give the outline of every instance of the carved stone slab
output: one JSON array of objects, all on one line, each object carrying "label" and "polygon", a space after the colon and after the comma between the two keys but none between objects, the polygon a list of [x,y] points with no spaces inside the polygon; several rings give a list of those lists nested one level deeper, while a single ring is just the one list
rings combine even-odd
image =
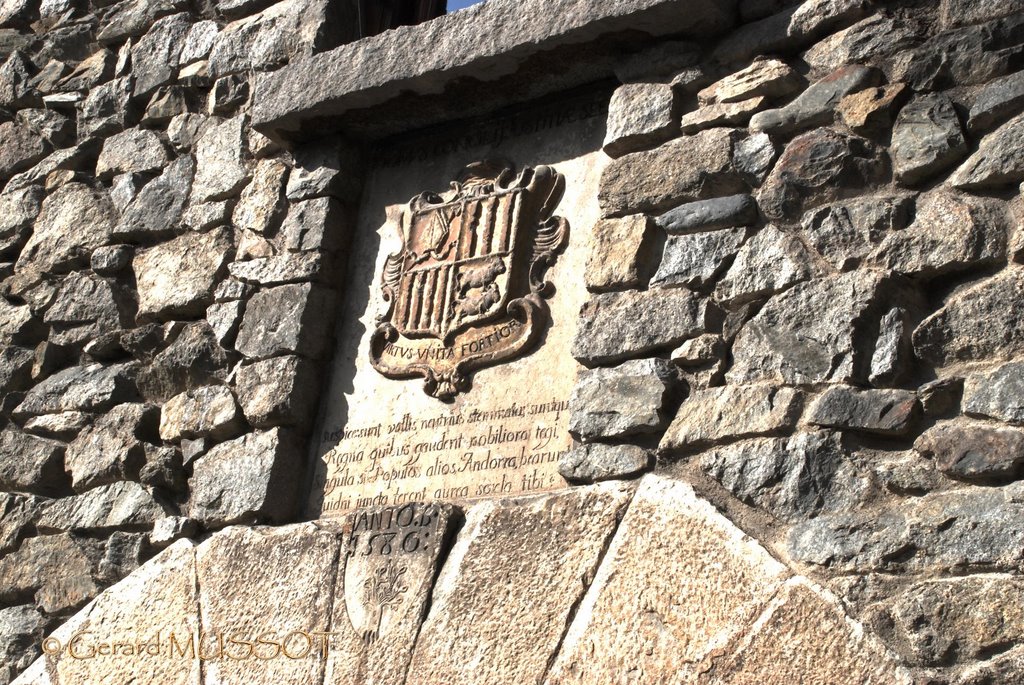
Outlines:
[{"label": "carved stone slab", "polygon": [[458,511],[449,505],[434,503],[411,503],[398,507],[384,507],[359,510],[346,520],[347,552],[336,589],[332,619],[333,649],[328,661],[325,683],[329,685],[388,683],[402,683],[427,606],[433,584],[448,539],[454,532]]},{"label": "carved stone slab", "polygon": [[557,463],[570,446],[568,401],[581,368],[570,350],[587,294],[584,275],[600,210],[597,201],[600,176],[609,159],[600,150],[604,130],[603,107],[596,96],[588,95],[544,104],[539,109],[379,144],[372,157],[353,234],[329,382],[312,450],[315,473],[308,511],[310,518],[341,516],[354,509],[435,500],[459,502],[565,488]]}]

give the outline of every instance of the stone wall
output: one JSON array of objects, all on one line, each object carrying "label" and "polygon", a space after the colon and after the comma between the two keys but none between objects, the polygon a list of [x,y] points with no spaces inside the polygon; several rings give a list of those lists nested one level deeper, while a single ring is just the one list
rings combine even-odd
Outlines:
[{"label": "stone wall", "polygon": [[140,0],[117,2],[38,2],[13,0],[0,4],[0,291],[0,606],[0,682],[6,682],[38,654],[40,637],[173,540],[237,522],[295,521],[303,478],[304,446],[320,389],[320,368],[330,333],[348,217],[359,179],[340,171],[353,154],[340,144],[286,152],[248,126],[252,75],[352,39],[353,25],[338,3],[322,0],[188,2]]},{"label": "stone wall", "polygon": [[[572,396],[571,432],[577,443],[560,464],[569,492],[445,508],[438,547],[417,561],[413,609],[391,627],[386,658],[356,639],[308,672],[248,673],[249,682],[366,682],[404,682],[823,682],[979,685],[1024,680],[1022,593],[1024,434],[1024,204],[1024,3],[1016,1],[743,0],[705,35],[613,43],[599,37],[621,83],[610,101],[596,237],[573,356],[585,366]],[[321,77],[354,66],[359,44],[324,52],[345,40],[348,23],[328,1],[221,2],[197,12],[175,3],[128,2],[103,7],[7,1],[0,5],[4,65],[0,70],[0,222],[1,449],[0,634],[10,677],[36,659],[43,633],[65,639],[83,625],[125,626],[159,606],[171,622],[212,627],[241,612],[250,626],[275,609],[306,629],[355,630],[340,598],[355,585],[351,520],[263,529],[249,524],[295,522],[306,481],[304,447],[313,420],[344,267],[346,231],[360,191],[359,157],[374,148],[317,132],[325,116],[351,116]],[[123,662],[92,672],[70,659],[40,658],[20,682],[80,682],[103,672],[119,683],[134,676]],[[490,3],[395,36],[461,28],[513,7],[511,0]],[[400,76],[436,99],[441,73],[475,68],[471,58]],[[173,665],[182,682],[232,682],[240,676],[194,662]],[[363,57],[367,63],[400,55],[385,33]],[[406,130],[446,116],[432,105],[419,121],[409,108]],[[295,603],[260,594],[270,581],[284,583]],[[358,93],[360,108],[372,107],[387,84]],[[299,104],[281,95],[288,84],[308,90]],[[158,558],[100,594],[168,544]],[[310,593],[320,579],[334,594]],[[164,670],[144,682],[172,681]]]}]

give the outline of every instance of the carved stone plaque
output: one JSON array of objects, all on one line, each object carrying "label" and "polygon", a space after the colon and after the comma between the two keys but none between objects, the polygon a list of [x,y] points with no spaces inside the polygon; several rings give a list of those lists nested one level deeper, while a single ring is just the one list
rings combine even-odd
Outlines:
[{"label": "carved stone plaque", "polygon": [[384,297],[391,305],[373,335],[370,352],[373,366],[388,378],[424,377],[426,393],[445,401],[469,389],[469,371],[512,359],[535,343],[548,321],[548,310],[543,298],[553,290],[543,277],[568,240],[568,221],[552,214],[564,191],[564,177],[550,167],[526,168],[517,175],[508,163],[488,162],[470,164],[446,193],[425,192],[412,199],[398,216],[402,249],[388,257],[381,278]]},{"label": "carved stone plaque", "polygon": [[[571,354],[580,311],[588,296],[585,277],[594,228],[601,216],[597,200],[601,174],[609,160],[600,149],[604,134],[603,107],[588,99],[544,103],[540,110],[415,134],[378,145],[372,151],[349,254],[332,365],[311,454],[314,471],[308,513],[312,517],[343,516],[355,508],[404,505],[416,501],[462,501],[554,490],[566,486],[558,471],[558,460],[571,448],[569,399],[581,368]],[[380,597],[403,597],[401,563],[379,569]],[[384,623],[392,605],[382,610]]]}]

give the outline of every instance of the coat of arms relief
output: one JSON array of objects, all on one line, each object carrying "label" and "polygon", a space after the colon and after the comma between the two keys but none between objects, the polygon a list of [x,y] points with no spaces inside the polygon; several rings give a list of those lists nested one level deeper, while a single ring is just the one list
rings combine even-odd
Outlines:
[{"label": "coat of arms relief", "polygon": [[413,198],[401,211],[398,221],[403,247],[387,257],[381,278],[381,288],[388,307],[373,334],[370,353],[373,366],[386,377],[398,379],[424,377],[427,394],[446,401],[469,389],[471,371],[504,362],[528,351],[536,343],[550,319],[545,299],[553,294],[553,286],[544,276],[568,242],[569,222],[553,214],[564,193],[565,178],[551,167],[525,168],[517,174],[509,163],[492,161],[472,164],[442,193],[425,192]]}]

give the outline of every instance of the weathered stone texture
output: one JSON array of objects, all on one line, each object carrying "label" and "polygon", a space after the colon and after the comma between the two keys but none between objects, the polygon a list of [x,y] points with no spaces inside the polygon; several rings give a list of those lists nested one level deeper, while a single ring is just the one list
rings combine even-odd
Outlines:
[{"label": "weathered stone texture", "polygon": [[609,116],[604,149],[610,156],[618,157],[626,153],[653,147],[671,138],[679,125],[675,115],[675,97],[671,86],[664,84],[652,84],[634,83],[620,86],[613,95],[609,107]]},{"label": "weathered stone texture", "polygon": [[628,291],[595,295],[581,308],[579,328],[573,346],[573,356],[588,366],[612,363],[659,350],[672,348],[684,340],[705,332],[706,304],[689,291],[678,289],[665,289],[655,288],[647,291]]},{"label": "weathered stone texture", "polygon": [[643,673],[654,682],[663,677],[695,676],[695,667],[717,646],[724,644],[757,616],[788,575],[787,570],[758,545],[743,535],[682,482],[648,476],[642,482],[565,636],[564,643],[549,672],[547,683],[617,682],[628,673]]},{"label": "weathered stone texture", "polygon": [[605,216],[616,216],[643,211],[665,210],[682,203],[743,192],[748,189],[734,166],[733,146],[744,137],[737,130],[722,128],[703,131],[693,136],[685,136],[649,151],[632,153],[615,160],[606,168],[602,176],[599,200]]},{"label": "weathered stone texture", "polygon": [[240,438],[217,445],[195,462],[193,476],[190,482],[192,492],[187,515],[206,525],[219,527],[233,523],[267,520],[280,523],[291,517],[295,510],[297,493],[302,474],[302,466],[294,436],[282,429],[275,429],[250,433]]},{"label": "weathered stone texture", "polygon": [[623,218],[602,220],[594,227],[594,240],[585,271],[586,285],[593,293],[639,287],[643,270],[651,256],[649,252],[651,231],[649,219],[643,215],[632,215]]},{"label": "weathered stone texture", "polygon": [[870,352],[861,341],[869,332],[866,328],[870,315],[882,316],[877,310],[879,298],[891,289],[885,278],[873,272],[856,272],[802,283],[771,299],[740,331],[733,346],[734,363],[727,375],[730,382],[782,382],[787,383],[864,382],[868,373]]},{"label": "weathered stone texture", "polygon": [[1012,267],[950,297],[944,306],[921,323],[913,333],[914,350],[918,357],[936,365],[942,366],[961,361],[975,361],[989,359],[1006,359],[1024,351],[1024,270]]},{"label": "weathered stone texture", "polygon": [[629,360],[615,367],[582,371],[570,401],[572,415],[568,429],[583,442],[621,438],[639,434],[658,433],[666,427],[668,406],[678,380],[671,362],[659,359]]},{"label": "weathered stone texture", "polygon": [[143,321],[192,316],[202,313],[213,300],[213,288],[225,265],[232,247],[230,233],[225,228],[204,233],[188,233],[178,238],[136,254],[133,263],[139,294],[138,318]]},{"label": "weathered stone texture", "polygon": [[707,389],[690,395],[683,403],[660,443],[659,452],[666,455],[682,453],[715,444],[743,438],[776,433],[792,428],[798,420],[803,400],[802,393],[789,388],[779,388],[767,385],[729,385],[724,387]]},{"label": "weathered stone texture", "polygon": [[[591,486],[563,494],[545,495],[497,505],[493,502],[480,503],[467,512],[467,521],[436,584],[430,613],[420,631],[406,681],[412,684],[448,682],[503,683],[540,681],[557,651],[574,610],[598,568],[602,552],[615,531],[617,522],[629,499],[630,489],[619,484]],[[544,593],[536,593],[535,587],[545,587]]]}]

